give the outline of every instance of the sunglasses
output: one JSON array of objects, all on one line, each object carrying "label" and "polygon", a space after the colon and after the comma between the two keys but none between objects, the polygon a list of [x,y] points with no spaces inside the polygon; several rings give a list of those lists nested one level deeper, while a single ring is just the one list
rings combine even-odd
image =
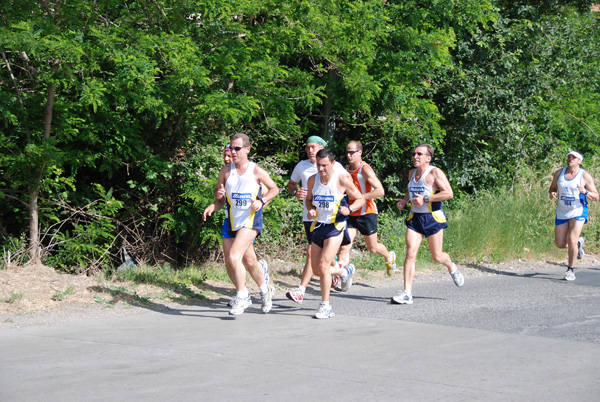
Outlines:
[{"label": "sunglasses", "polygon": [[347,151],[347,154],[352,155],[360,151],[358,150],[354,150],[356,151]]},{"label": "sunglasses", "polygon": [[230,146],[230,149],[235,151],[238,152],[242,149],[245,148],[249,147],[247,146],[239,146],[233,147],[235,146]]},{"label": "sunglasses", "polygon": [[429,156],[429,154],[427,153],[416,152],[412,155],[415,156]]}]

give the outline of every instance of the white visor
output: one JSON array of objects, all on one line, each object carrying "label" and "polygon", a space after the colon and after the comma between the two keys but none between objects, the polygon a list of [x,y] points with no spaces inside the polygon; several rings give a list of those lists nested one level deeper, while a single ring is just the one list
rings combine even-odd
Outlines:
[{"label": "white visor", "polygon": [[573,155],[574,157],[579,158],[582,162],[584,158],[583,157],[579,152],[576,151],[572,151],[568,153],[567,156],[568,157],[569,155]]}]

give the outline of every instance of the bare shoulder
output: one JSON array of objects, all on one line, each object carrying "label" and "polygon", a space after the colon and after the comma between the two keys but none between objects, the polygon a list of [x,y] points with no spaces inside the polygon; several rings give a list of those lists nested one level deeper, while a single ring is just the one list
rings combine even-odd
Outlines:
[{"label": "bare shoulder", "polygon": [[375,172],[373,168],[367,163],[365,163],[362,168],[364,176],[365,175],[375,175]]},{"label": "bare shoulder", "polygon": [[229,176],[231,169],[231,164],[227,164],[222,167],[219,172],[219,176],[227,178]]},{"label": "bare shoulder", "polygon": [[355,188],[353,180],[350,174],[346,172],[340,172],[340,174],[338,178],[338,189],[342,190],[343,189],[347,190],[351,187]]},{"label": "bare shoulder", "polygon": [[442,180],[447,179],[447,177],[443,170],[437,167],[434,167],[431,172],[431,174],[437,181],[437,179],[441,179]]},{"label": "bare shoulder", "polygon": [[591,175],[588,171],[584,171],[583,175],[583,179],[587,182],[592,182],[594,181],[592,176]]},{"label": "bare shoulder", "polygon": [[254,167],[254,175],[259,178],[265,179],[270,178],[270,176],[268,172],[257,164],[255,164]]},{"label": "bare shoulder", "polygon": [[338,181],[343,184],[346,185],[349,183],[353,184],[352,176],[347,172],[345,171],[340,171],[339,177]]}]

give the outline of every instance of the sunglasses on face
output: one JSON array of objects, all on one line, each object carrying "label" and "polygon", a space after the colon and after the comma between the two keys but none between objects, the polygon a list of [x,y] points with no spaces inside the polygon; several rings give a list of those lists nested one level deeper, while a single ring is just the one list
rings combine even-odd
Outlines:
[{"label": "sunglasses on face", "polygon": [[230,146],[230,149],[235,151],[238,152],[242,149],[248,147],[246,146]]},{"label": "sunglasses on face", "polygon": [[415,156],[430,156],[426,153],[416,152],[412,155]]},{"label": "sunglasses on face", "polygon": [[352,155],[360,151],[358,150],[354,150],[356,151],[347,151],[347,154]]}]

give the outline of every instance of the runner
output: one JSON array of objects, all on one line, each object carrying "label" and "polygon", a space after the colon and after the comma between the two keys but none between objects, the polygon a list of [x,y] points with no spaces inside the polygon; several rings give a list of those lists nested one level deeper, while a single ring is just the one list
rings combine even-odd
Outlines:
[{"label": "runner", "polygon": [[[257,282],[260,281],[260,270],[262,270],[266,285],[269,285],[270,277],[268,273],[268,265],[265,259],[257,260],[254,248],[252,244],[248,249],[248,253],[244,256],[243,263],[253,279]],[[205,223],[207,219],[213,213],[219,211],[225,204],[225,198],[222,199],[209,205],[209,206],[204,209],[202,217]],[[223,153],[224,163],[225,165],[229,165],[232,161],[232,154],[229,144],[224,149]],[[228,303],[229,307],[233,307],[234,297]],[[248,301],[251,306],[252,300],[250,295],[248,295]],[[262,191],[266,191],[266,187],[262,186]],[[224,226],[225,228],[226,222],[225,221]],[[260,267],[255,264],[258,263]]]},{"label": "runner", "polygon": [[559,249],[568,248],[568,264],[564,279],[573,282],[576,278],[573,270],[577,259],[582,259],[585,253],[583,249],[585,239],[580,236],[584,225],[588,222],[588,200],[597,201],[600,197],[594,183],[592,176],[580,167],[584,158],[579,152],[572,151],[567,154],[567,167],[555,171],[549,190],[549,196],[550,200],[558,199],[555,223],[555,244]]},{"label": "runner", "polygon": [[[308,159],[303,160],[296,165],[291,175],[288,185],[288,190],[292,194],[299,200],[303,202],[303,222],[308,243],[305,264],[302,273],[301,282],[299,287],[292,289],[285,294],[287,298],[299,304],[302,304],[306,289],[313,275],[313,271],[311,263],[311,236],[310,227],[313,223],[308,217],[308,210],[304,202],[307,192],[307,182],[310,177],[317,173],[316,156],[318,151],[324,148],[327,144],[320,136],[311,136],[307,139],[305,148]],[[337,161],[334,166],[335,171],[345,171],[342,165]]]},{"label": "runner", "polygon": [[[323,149],[317,153],[316,158],[318,173],[309,178],[307,184],[308,191],[305,200],[305,205],[308,210],[308,218],[314,221],[311,227],[311,264],[315,274],[319,276],[322,300],[318,311],[314,317],[318,319],[326,319],[334,316],[329,300],[332,274],[340,274],[346,283],[354,272],[354,268],[349,265],[345,269],[331,268],[332,264],[335,265],[334,258],[342,244],[348,244],[350,240],[346,225],[347,216],[351,214],[355,208],[361,208],[364,203],[361,193],[354,185],[349,173],[334,170],[335,156],[331,150]],[[351,200],[355,200],[353,207],[348,205],[345,195],[346,193]]]},{"label": "runner", "polygon": [[412,205],[411,212],[406,222],[406,255],[404,263],[404,290],[392,298],[392,303],[399,304],[413,304],[412,288],[415,271],[415,264],[418,250],[424,237],[427,239],[433,260],[446,266],[456,286],[463,286],[464,278],[447,253],[443,252],[443,230],[448,227],[447,221],[442,209],[442,201],[448,200],[453,197],[453,191],[447,178],[441,169],[430,165],[434,152],[433,147],[427,143],[416,146],[413,156],[414,169],[410,170],[409,177],[408,191],[405,197],[397,201],[397,206],[401,211],[410,201]]},{"label": "runner", "polygon": [[[214,194],[217,201],[225,198],[226,208],[227,213],[223,230],[223,248],[228,275],[236,288],[236,295],[229,315],[241,315],[250,304],[248,300],[248,291],[245,284],[246,280],[246,270],[243,260],[251,259],[251,253],[250,249],[255,239],[262,231],[262,210],[265,204],[272,200],[279,193],[279,189],[266,171],[247,159],[251,148],[248,136],[239,132],[232,137],[230,145],[233,159],[231,164],[223,167],[220,172]],[[271,310],[274,290],[272,286],[266,284],[261,270],[257,278],[253,278],[259,287],[262,301],[262,310],[265,314]],[[266,194],[262,194],[261,184],[265,185],[267,189]]]},{"label": "runner", "polygon": [[[358,231],[363,235],[367,249],[371,252],[382,256],[385,261],[388,275],[392,275],[396,268],[396,257],[395,252],[388,252],[387,248],[383,244],[378,242],[377,234],[378,226],[378,212],[374,199],[382,197],[385,193],[382,185],[371,166],[362,160],[362,152],[363,148],[360,141],[350,141],[346,148],[346,153],[349,164],[346,169],[350,174],[356,187],[359,189],[365,200],[365,204],[359,209],[354,211],[348,218],[348,231],[351,239],[351,243],[340,248],[338,260],[348,263],[350,258],[349,254]],[[349,203],[353,207],[353,201]]]}]

